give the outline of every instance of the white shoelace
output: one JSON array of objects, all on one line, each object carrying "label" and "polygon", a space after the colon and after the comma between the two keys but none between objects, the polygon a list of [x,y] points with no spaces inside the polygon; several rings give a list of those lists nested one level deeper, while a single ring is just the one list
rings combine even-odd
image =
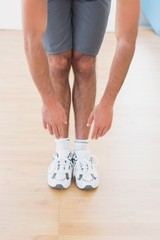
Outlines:
[{"label": "white shoelace", "polygon": [[96,156],[93,156],[91,157],[81,158],[75,161],[75,164],[76,168],[80,174],[84,174],[87,173],[88,175],[89,171],[91,174],[93,171],[93,169],[95,165],[93,160],[96,159],[97,163],[98,161],[97,162],[98,159],[94,157]]},{"label": "white shoelace", "polygon": [[[53,157],[54,161],[53,159],[52,162],[49,167],[48,169],[48,173],[53,167],[55,169],[53,170],[60,172],[65,170],[66,169],[67,169],[71,168],[73,164],[72,163],[70,159],[69,160],[69,156],[67,157],[68,156],[64,157],[60,156],[59,158],[56,153]],[[56,169],[55,167],[56,165]]]}]

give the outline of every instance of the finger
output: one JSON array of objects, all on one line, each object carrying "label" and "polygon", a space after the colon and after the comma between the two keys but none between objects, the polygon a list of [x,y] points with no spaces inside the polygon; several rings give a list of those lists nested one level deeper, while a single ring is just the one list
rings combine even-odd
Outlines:
[{"label": "finger", "polygon": [[47,124],[45,120],[43,118],[43,126],[46,130],[47,128]]},{"label": "finger", "polygon": [[108,128],[104,128],[102,132],[101,137],[102,137],[108,132]]},{"label": "finger", "polygon": [[99,128],[97,132],[97,134],[95,138],[96,140],[101,136],[103,129],[101,128]]},{"label": "finger", "polygon": [[99,128],[94,126],[92,134],[92,137],[90,138],[94,139],[96,137],[98,129]]},{"label": "finger", "polygon": [[64,112],[63,123],[66,124],[68,123],[66,114]]},{"label": "finger", "polygon": [[58,140],[60,137],[60,136],[57,126],[54,126],[54,130],[55,136]]},{"label": "finger", "polygon": [[63,125],[61,124],[58,126],[58,130],[60,137],[63,137],[64,135]]},{"label": "finger", "polygon": [[87,125],[87,127],[90,127],[94,119],[93,114],[91,113],[88,120]]},{"label": "finger", "polygon": [[54,132],[51,125],[50,125],[48,122],[47,127],[51,135],[54,135]]}]

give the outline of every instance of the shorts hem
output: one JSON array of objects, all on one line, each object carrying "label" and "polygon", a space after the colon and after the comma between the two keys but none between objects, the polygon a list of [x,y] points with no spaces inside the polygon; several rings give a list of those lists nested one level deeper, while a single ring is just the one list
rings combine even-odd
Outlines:
[{"label": "shorts hem", "polygon": [[89,51],[85,50],[82,50],[78,48],[74,47],[75,48],[71,47],[70,48],[54,51],[46,51],[48,50],[45,51],[47,55],[56,55],[67,52],[73,50],[86,55],[93,56],[97,56],[99,52],[100,51],[96,52],[98,51],[94,52]]},{"label": "shorts hem", "polygon": [[72,47],[69,48],[55,51],[47,51],[46,49],[46,54],[49,55],[55,55],[67,52],[73,49],[72,48]]}]

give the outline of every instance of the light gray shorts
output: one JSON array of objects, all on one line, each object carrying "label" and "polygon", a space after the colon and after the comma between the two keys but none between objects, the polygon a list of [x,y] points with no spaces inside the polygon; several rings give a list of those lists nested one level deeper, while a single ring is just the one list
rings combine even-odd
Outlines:
[{"label": "light gray shorts", "polygon": [[43,41],[45,48],[47,54],[57,54],[65,52],[72,49],[84,54],[96,56],[98,53],[101,46],[106,29],[110,10],[111,0],[48,0],[48,22],[46,31],[44,35]]}]

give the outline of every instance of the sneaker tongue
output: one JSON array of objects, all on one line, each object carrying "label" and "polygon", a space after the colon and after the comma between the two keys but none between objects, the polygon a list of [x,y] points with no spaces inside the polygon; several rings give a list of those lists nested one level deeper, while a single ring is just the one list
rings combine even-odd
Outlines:
[{"label": "sneaker tongue", "polygon": [[77,158],[87,158],[91,156],[91,154],[89,150],[79,150],[75,151],[75,152],[77,156]]}]

